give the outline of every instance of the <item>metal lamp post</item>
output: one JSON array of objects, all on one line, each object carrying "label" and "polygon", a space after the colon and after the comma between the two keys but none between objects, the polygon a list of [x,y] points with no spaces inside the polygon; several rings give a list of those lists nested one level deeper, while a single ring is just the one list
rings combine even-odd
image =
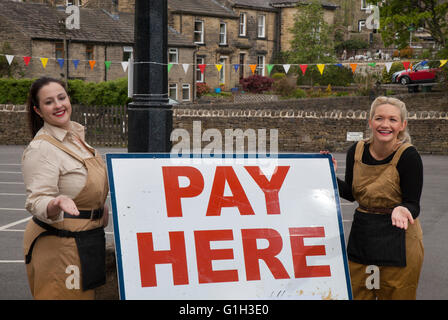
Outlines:
[{"label": "metal lamp post", "polygon": [[128,105],[128,152],[169,152],[171,148],[170,136],[172,129],[172,110],[168,102],[167,42],[168,37],[167,18],[167,0],[135,0],[134,50],[134,69],[132,102]]}]

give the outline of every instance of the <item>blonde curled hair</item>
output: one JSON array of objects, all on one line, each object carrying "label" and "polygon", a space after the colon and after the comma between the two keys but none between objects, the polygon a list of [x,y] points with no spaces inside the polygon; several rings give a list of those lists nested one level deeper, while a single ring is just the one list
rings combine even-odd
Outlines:
[{"label": "blonde curled hair", "polygon": [[[396,98],[382,96],[378,96],[372,103],[370,109],[369,120],[372,120],[375,114],[376,108],[380,106],[385,104],[389,104],[397,107],[400,111],[401,122],[408,121],[408,112],[406,106],[404,102]],[[399,133],[397,138],[399,143],[411,143],[411,137],[408,131],[407,125],[404,130]],[[373,143],[373,134],[371,128],[369,128],[369,137],[365,141],[369,143]]]}]

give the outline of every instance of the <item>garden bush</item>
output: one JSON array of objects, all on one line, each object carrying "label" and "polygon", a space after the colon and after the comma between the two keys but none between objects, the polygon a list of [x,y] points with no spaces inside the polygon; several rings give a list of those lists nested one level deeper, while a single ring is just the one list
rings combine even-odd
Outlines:
[{"label": "garden bush", "polygon": [[205,83],[197,83],[196,90],[197,96],[198,98],[210,92],[210,87]]},{"label": "garden bush", "polygon": [[297,85],[315,85],[328,86],[329,84],[333,86],[349,86],[354,81],[353,77],[353,73],[351,68],[332,65],[326,65],[322,75],[320,73],[316,65],[312,65],[307,68],[305,75],[303,75],[300,71],[297,80]]},{"label": "garden bush", "polygon": [[268,77],[263,76],[259,75],[253,75],[246,78],[240,79],[240,84],[241,84],[244,91],[248,91],[252,93],[262,93],[262,92],[270,90],[274,81],[274,80]]}]

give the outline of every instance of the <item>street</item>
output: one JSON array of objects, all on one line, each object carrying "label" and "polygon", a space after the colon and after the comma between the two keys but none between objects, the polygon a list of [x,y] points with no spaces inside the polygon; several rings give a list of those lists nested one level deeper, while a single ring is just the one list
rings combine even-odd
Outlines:
[{"label": "street", "polygon": [[[25,189],[21,173],[20,159],[25,146],[0,146],[0,241],[1,245],[0,258],[0,299],[5,300],[13,299],[18,300],[25,300],[32,299],[28,286],[25,267],[23,260],[23,250],[22,246],[24,229],[31,216],[24,208],[25,198]],[[442,156],[422,155],[424,167],[424,185],[421,203],[420,221],[422,225],[424,237],[425,257],[417,295],[417,299],[429,300],[448,299],[448,268],[448,247],[444,244],[447,238],[446,231],[448,227],[448,202],[446,198],[446,190],[448,190],[448,156]],[[356,204],[341,200],[345,239],[347,241],[354,209],[356,208]],[[343,178],[345,170],[345,154],[340,153],[334,155],[338,161],[338,167],[337,176]],[[113,224],[111,216],[106,231],[107,241],[113,243]],[[126,149],[115,149],[99,148],[100,154],[111,153],[125,153]]]}]

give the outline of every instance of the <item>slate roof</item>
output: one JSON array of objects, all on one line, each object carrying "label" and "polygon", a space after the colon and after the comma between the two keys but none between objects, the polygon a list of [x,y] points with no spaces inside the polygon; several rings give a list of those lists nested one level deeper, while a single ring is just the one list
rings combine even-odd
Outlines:
[{"label": "slate roof", "polygon": [[[60,40],[64,38],[64,31],[66,31],[67,39],[74,41],[125,44],[132,45],[134,41],[134,13],[120,13],[119,18],[115,18],[106,11],[101,9],[80,8],[80,30],[67,30],[64,25],[59,28],[58,21],[66,19],[69,15],[65,13],[65,9],[58,9],[44,4],[15,2],[8,0],[0,0],[0,19],[1,19],[16,26],[22,33],[34,39]],[[168,29],[169,34],[168,39],[169,45],[184,46],[195,46],[192,42],[188,41],[173,29]]]},{"label": "slate roof", "polygon": [[210,16],[233,18],[239,17],[230,9],[224,6],[215,0],[203,1],[205,0],[168,0],[168,4],[169,8],[174,12],[193,13],[191,14]]},{"label": "slate roof", "polygon": [[[288,6],[293,6],[297,4],[297,3],[301,3],[305,4],[310,3],[310,1],[302,0],[269,0],[271,6],[275,7]],[[318,0],[324,8],[334,10],[338,8],[339,6],[335,4],[328,1],[320,0]]]}]

